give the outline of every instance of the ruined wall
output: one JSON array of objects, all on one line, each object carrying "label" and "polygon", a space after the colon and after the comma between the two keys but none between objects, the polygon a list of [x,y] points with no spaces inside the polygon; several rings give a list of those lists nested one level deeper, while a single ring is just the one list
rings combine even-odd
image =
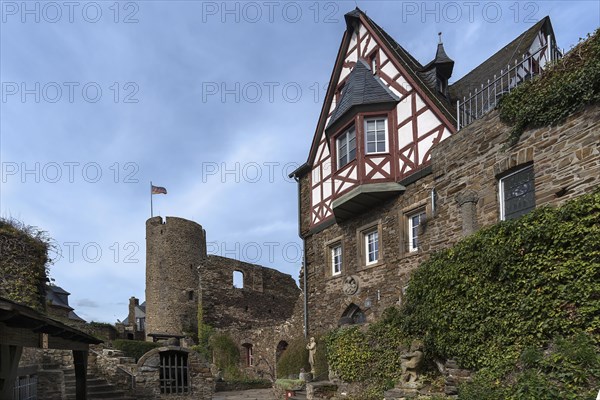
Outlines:
[{"label": "ruined wall", "polygon": [[[234,326],[221,329],[220,330],[228,334],[240,348],[240,363],[246,375],[259,378],[272,380],[276,380],[276,363],[282,352],[281,348],[277,349],[280,344],[285,346],[303,335],[303,295],[299,293],[294,304],[294,308],[291,316],[281,323],[272,325],[263,325],[251,328],[246,326],[242,328]],[[246,355],[246,349],[243,344],[252,345],[253,357],[253,365],[248,365]]]},{"label": "ruined wall", "polygon": [[154,217],[146,221],[146,244],[147,248],[146,269],[146,334],[155,333],[180,334],[187,332],[193,333],[197,331],[198,277],[196,268],[206,256],[206,245],[205,232],[199,224],[181,218],[169,217],[163,222],[162,217]]},{"label": "ruined wall", "polygon": [[[203,262],[199,268],[200,278],[201,302],[203,310],[204,322],[216,328],[226,328],[233,327],[241,329],[248,329],[258,326],[269,326],[281,323],[291,316],[300,290],[291,276],[269,268],[236,260],[210,254]],[[234,271],[242,272],[244,284],[242,289],[233,286],[233,275]]]},{"label": "ruined wall", "polygon": [[[434,251],[451,246],[466,234],[499,221],[498,176],[520,165],[533,163],[536,205],[556,205],[591,190],[599,184],[600,168],[600,106],[593,106],[571,117],[563,124],[557,127],[535,129],[524,133],[515,146],[506,149],[509,127],[500,122],[497,112],[493,112],[433,148],[431,173],[415,182],[407,184],[405,193],[349,220],[311,232],[308,228],[309,180],[305,176],[301,181],[302,222],[301,230],[306,237],[306,253],[308,285],[309,333],[314,334],[336,327],[347,307],[353,303],[364,312],[367,322],[375,320],[386,307],[400,302],[411,272]],[[362,245],[360,232],[369,227],[377,227],[380,234],[381,262],[366,267],[360,255]],[[418,208],[426,211],[426,220],[419,232],[419,251],[408,252],[408,215]],[[344,255],[342,273],[332,277],[329,261],[328,244],[341,241]],[[355,293],[349,294],[353,289],[344,292],[344,283],[352,276],[358,287]],[[431,205],[431,189],[436,191],[435,214]]]}]

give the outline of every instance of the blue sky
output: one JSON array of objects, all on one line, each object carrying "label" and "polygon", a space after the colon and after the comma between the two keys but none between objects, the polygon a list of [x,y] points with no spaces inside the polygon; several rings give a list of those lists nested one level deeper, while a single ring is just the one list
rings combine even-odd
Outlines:
[{"label": "blue sky", "polygon": [[435,55],[437,32],[442,31],[446,51],[456,62],[452,80],[456,80],[544,16],[550,14],[560,47],[567,49],[600,25],[600,7],[598,1],[480,2],[356,1],[337,2],[131,1],[61,2],[1,1],[0,60],[1,99],[0,104],[0,158],[2,169],[0,185],[0,216],[19,219],[48,232],[62,252],[51,269],[51,277],[71,294],[71,304],[85,320],[113,322],[126,316],[128,297],[145,298],[145,221],[150,215],[149,182],[168,188],[168,195],[154,195],[154,215],[183,217],[198,222],[207,230],[209,252],[273,267],[298,278],[301,244],[297,234],[297,185],[286,175],[305,161],[345,24],[343,15],[357,5],[424,64]]}]

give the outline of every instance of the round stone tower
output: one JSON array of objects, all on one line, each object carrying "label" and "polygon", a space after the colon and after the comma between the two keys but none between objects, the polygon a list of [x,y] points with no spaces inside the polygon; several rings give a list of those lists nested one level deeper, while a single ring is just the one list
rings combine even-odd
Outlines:
[{"label": "round stone tower", "polygon": [[146,315],[145,328],[147,340],[153,340],[148,335],[155,334],[180,335],[190,332],[197,333],[198,281],[198,275],[197,268],[206,256],[206,235],[201,225],[189,220],[173,217],[167,217],[163,223],[162,217],[154,217],[146,220]]}]

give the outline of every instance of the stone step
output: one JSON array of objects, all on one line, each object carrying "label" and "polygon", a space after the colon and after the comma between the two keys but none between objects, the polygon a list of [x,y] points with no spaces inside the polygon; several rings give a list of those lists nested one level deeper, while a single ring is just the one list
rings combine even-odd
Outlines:
[{"label": "stone step", "polygon": [[[87,373],[87,398],[91,400],[99,399],[104,400],[136,400],[133,398],[127,397],[124,391],[120,390],[106,381],[106,379],[98,377],[92,372]],[[66,400],[75,400],[75,395],[76,381],[74,369],[67,369],[62,372],[64,372]]]}]

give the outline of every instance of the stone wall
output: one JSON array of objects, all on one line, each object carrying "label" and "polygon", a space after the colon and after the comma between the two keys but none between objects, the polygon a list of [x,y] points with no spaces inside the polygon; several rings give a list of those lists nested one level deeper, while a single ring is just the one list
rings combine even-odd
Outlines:
[{"label": "stone wall", "polygon": [[[569,199],[590,191],[599,184],[600,168],[600,106],[594,106],[570,117],[563,125],[532,130],[524,133],[517,144],[509,148],[506,143],[510,128],[499,121],[498,112],[493,112],[433,147],[431,169],[422,171],[424,176],[414,182],[407,181],[401,182],[407,189],[404,193],[346,221],[309,231],[309,176],[301,178],[301,231],[305,238],[306,264],[308,283],[309,333],[313,335],[336,327],[346,311],[356,306],[364,313],[367,322],[375,320],[386,307],[400,303],[411,273],[434,251],[451,246],[467,234],[499,221],[498,177],[516,167],[533,163],[536,205],[558,205]],[[361,232],[372,228],[379,229],[381,261],[365,267]],[[414,210],[426,211],[426,219],[419,230],[419,250],[411,252],[408,247],[408,218]],[[332,277],[329,259],[329,243],[342,243],[343,259],[342,274]],[[436,192],[435,213],[431,201],[432,188]]]},{"label": "stone wall", "polygon": [[[209,365],[198,353],[179,347],[170,346],[153,349],[140,358],[137,365],[136,372],[136,387],[135,394],[137,399],[166,399],[173,400],[188,399],[192,398],[202,400],[211,400],[214,392],[214,380]],[[175,351],[186,353],[188,357],[189,376],[190,392],[186,394],[161,394],[159,383],[160,352]]]},{"label": "stone wall", "polygon": [[[204,318],[204,322],[216,328],[225,328],[248,329],[259,326],[269,326],[279,324],[291,317],[300,291],[292,277],[276,270],[232,259],[214,255],[209,255],[199,267],[201,299]],[[243,288],[236,288],[233,284],[233,274],[235,270],[243,273],[244,283]]]},{"label": "stone wall", "polygon": [[193,333],[197,332],[197,312],[198,296],[197,292],[198,284],[197,267],[206,258],[206,245],[205,232],[199,224],[181,218],[169,217],[163,222],[162,217],[156,217],[146,220],[146,243],[147,247],[146,260],[146,334],[156,333],[179,334],[186,332]]},{"label": "stone wall", "polygon": [[[294,302],[295,306],[289,317],[284,322],[278,323],[260,325],[256,327],[244,327],[232,326],[219,329],[226,333],[237,343],[240,350],[240,364],[247,376],[271,380],[273,382],[276,378],[276,363],[279,357],[282,353],[279,346],[281,344],[286,346],[294,340],[303,336],[303,326],[302,321],[303,315],[302,302],[303,296],[299,294]],[[253,365],[248,365],[244,344],[248,345],[252,345],[253,357]]]}]

